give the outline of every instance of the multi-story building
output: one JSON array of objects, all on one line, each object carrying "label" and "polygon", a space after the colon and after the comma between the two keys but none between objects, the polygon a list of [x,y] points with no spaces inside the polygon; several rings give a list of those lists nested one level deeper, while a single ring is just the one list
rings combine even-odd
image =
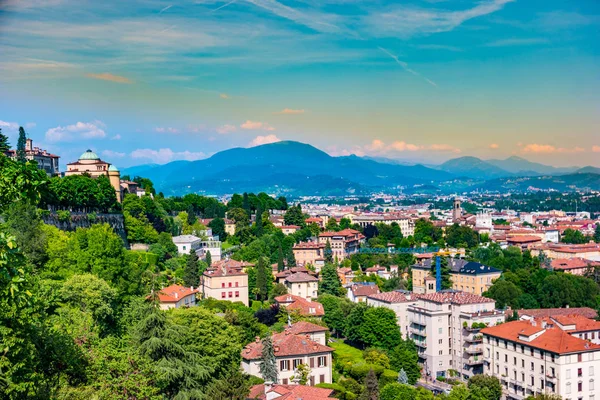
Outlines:
[{"label": "multi-story building", "polygon": [[213,298],[218,300],[239,301],[248,307],[249,301],[248,276],[242,269],[248,265],[232,260],[224,260],[214,263],[210,267],[205,270],[201,278],[201,284],[200,288],[203,296]]},{"label": "multi-story building", "polygon": [[301,227],[296,225],[282,225],[280,228],[284,234],[284,235],[288,235],[296,233],[297,231],[301,229]]},{"label": "multi-story building", "polygon": [[406,237],[414,235],[414,229],[415,225],[413,219],[409,217],[391,214],[361,214],[359,215],[353,215],[350,219],[353,224],[357,224],[363,228],[372,225],[382,223],[388,225],[395,223],[399,226],[403,236]]},{"label": "multi-story building", "polygon": [[479,331],[482,327],[495,325],[505,321],[505,314],[495,309],[495,300],[468,293],[451,290],[420,295],[417,302],[408,306],[410,336],[416,344],[419,352],[419,362],[423,366],[426,376],[431,378],[448,376],[450,370],[456,371],[461,378],[466,379],[483,371],[483,351]]},{"label": "multi-story building", "polygon": [[[313,386],[320,383],[332,383],[332,357],[333,349],[317,341],[311,340],[310,333],[294,334],[294,325],[283,332],[273,334],[272,339],[278,374],[278,383],[285,385],[293,382],[294,377],[298,375],[297,369],[300,364],[304,364],[310,368],[309,385]],[[241,364],[243,371],[247,374],[262,378],[259,366],[262,360],[262,352],[263,346],[261,340],[257,337],[255,342],[250,343],[243,349],[241,354],[242,360]]]},{"label": "multi-story building", "polygon": [[[36,162],[39,169],[43,169],[49,176],[59,175],[59,160],[60,156],[49,153],[45,149],[41,149],[37,147],[33,147],[32,139],[26,139],[25,152],[25,159]],[[10,159],[17,159],[17,150],[10,150],[5,153]]]},{"label": "multi-story building", "polygon": [[173,243],[177,246],[179,255],[189,254],[191,250],[195,251],[199,249],[201,240],[199,237],[192,235],[179,235],[172,238]]},{"label": "multi-story building", "polygon": [[199,288],[189,287],[185,287],[178,285],[172,285],[162,289],[158,293],[158,297],[160,304],[160,308],[164,310],[175,308],[196,306],[196,295],[199,291]]},{"label": "multi-story building", "polygon": [[419,294],[398,290],[396,291],[379,293],[368,295],[366,301],[367,305],[378,307],[385,307],[394,311],[397,317],[397,322],[401,332],[404,337],[409,338],[409,331],[410,323],[408,309],[409,305],[415,305],[419,298]]},{"label": "multi-story building", "polygon": [[[480,295],[487,291],[492,284],[496,279],[500,278],[503,271],[475,262],[449,258],[448,262],[450,269],[450,276],[452,283],[452,289]],[[417,293],[430,293],[435,291],[435,282],[432,259],[424,259],[421,263],[412,266],[413,291]]]},{"label": "multi-story building", "polygon": [[365,240],[365,236],[353,229],[345,229],[338,232],[324,232],[319,235],[318,242],[325,245],[329,242],[330,244],[333,258],[339,261],[343,260],[350,255],[357,253],[361,246]]},{"label": "multi-story building", "polygon": [[312,300],[308,300],[302,297],[290,294],[286,294],[279,296],[275,297],[275,302],[281,306],[285,307],[288,311],[297,312],[302,316],[311,317],[319,319],[324,316],[324,309],[322,304]]},{"label": "multi-story building", "polygon": [[293,246],[293,252],[295,260],[297,265],[301,266],[308,265],[315,265],[324,262],[325,258],[324,257],[325,243],[309,242],[300,242]]},{"label": "multi-story building", "polygon": [[343,267],[337,269],[337,273],[342,285],[346,285],[351,283],[355,276],[355,272],[349,267]]},{"label": "multi-story building", "polygon": [[373,282],[358,282],[356,283],[352,283],[347,292],[347,296],[351,301],[355,303],[366,302],[368,296],[380,293],[378,286]]},{"label": "multi-story building", "polygon": [[[521,400],[528,396],[543,393],[556,394],[567,400],[594,400],[596,395],[600,395],[600,387],[596,388],[600,383],[600,346],[597,339],[600,333],[600,322],[589,320],[580,316],[563,317],[513,321],[498,326],[485,328],[481,332],[483,339],[485,366],[484,372],[500,379],[507,399]],[[579,335],[590,335],[587,340]],[[591,339],[593,331],[596,339]]]},{"label": "multi-story building", "polygon": [[288,293],[301,297],[307,300],[316,299],[318,296],[318,284],[319,280],[315,276],[302,272],[296,272],[298,273],[293,273],[283,278],[283,282],[286,286],[288,290]]},{"label": "multi-story building", "polygon": [[560,259],[581,258],[594,261],[600,261],[600,244],[593,243],[579,244],[563,244],[545,243],[543,244],[536,245],[530,248],[532,256],[538,256],[542,251],[549,259]]},{"label": "multi-story building", "polygon": [[282,385],[278,384],[274,385],[269,382],[251,387],[248,399],[263,400],[296,400],[300,399],[321,400],[334,400],[333,393],[335,392],[331,389],[327,389],[295,384],[289,385]]}]

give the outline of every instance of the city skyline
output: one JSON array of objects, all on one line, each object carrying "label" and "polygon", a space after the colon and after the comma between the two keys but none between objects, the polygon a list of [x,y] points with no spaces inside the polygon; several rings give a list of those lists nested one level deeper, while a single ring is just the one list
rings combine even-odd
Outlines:
[{"label": "city skyline", "polygon": [[485,159],[517,156],[555,166],[600,166],[600,98],[598,29],[600,25],[600,6],[594,2],[498,0],[472,1],[417,0],[407,3],[330,0],[277,1],[273,0],[104,2],[40,1],[4,1],[0,6],[0,88],[0,126],[15,147],[18,126],[22,124],[36,145],[62,155],[62,164],[76,159],[87,147],[118,166],[200,159],[230,147],[245,147],[281,140],[294,140],[314,145],[332,155],[356,154],[435,164],[467,154]]}]

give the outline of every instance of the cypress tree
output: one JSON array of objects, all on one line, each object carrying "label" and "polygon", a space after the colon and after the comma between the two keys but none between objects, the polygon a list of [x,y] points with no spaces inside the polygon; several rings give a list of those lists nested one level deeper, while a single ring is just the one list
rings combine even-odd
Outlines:
[{"label": "cypress tree", "polygon": [[212,256],[210,252],[211,251],[207,251],[205,257],[205,261],[208,267],[210,267],[212,264]]},{"label": "cypress tree", "polygon": [[278,251],[278,261],[277,263],[278,267],[278,272],[282,272],[284,270],[285,266],[284,262],[283,251],[281,246],[279,246]]},{"label": "cypress tree", "polygon": [[372,368],[369,372],[366,376],[364,383],[365,387],[360,397],[361,400],[379,400],[379,395],[378,380]]},{"label": "cypress tree", "polygon": [[339,296],[342,287],[339,276],[337,274],[337,269],[335,265],[331,264],[326,264],[323,268],[321,272],[321,276],[322,280],[319,286],[319,294],[330,294],[335,296]]},{"label": "cypress tree", "polygon": [[2,134],[2,131],[0,127],[0,155],[5,153],[9,151],[10,149],[10,145],[8,141],[8,137],[6,135]]},{"label": "cypress tree", "polygon": [[25,150],[26,144],[26,134],[23,127],[19,127],[19,135],[17,145],[17,161],[22,162],[26,162],[26,154]]},{"label": "cypress tree", "polygon": [[287,256],[287,267],[288,269],[292,268],[296,266],[296,262],[295,257],[293,253],[293,251],[290,251]]},{"label": "cypress tree", "polygon": [[245,192],[244,191],[243,198],[242,207],[246,212],[249,217],[251,214],[251,208],[248,194]]},{"label": "cypress tree", "polygon": [[333,254],[330,241],[328,239],[324,250],[325,259],[326,263],[333,263]]},{"label": "cypress tree", "polygon": [[194,225],[197,219],[195,214],[194,211],[193,206],[190,205],[187,209],[187,222],[189,226]]},{"label": "cypress tree", "polygon": [[265,265],[264,257],[260,257],[256,267],[256,282],[257,296],[257,300],[265,300],[268,298],[267,277],[267,273]]},{"label": "cypress tree", "polygon": [[268,382],[277,383],[278,381],[278,375],[276,361],[272,340],[270,335],[267,335],[262,341],[262,360],[259,366],[259,370],[265,382],[270,381]]},{"label": "cypress tree", "polygon": [[192,249],[189,254],[187,260],[183,278],[184,282],[187,286],[192,286],[196,287],[199,286],[199,282],[200,278],[199,276],[198,259],[196,252]]},{"label": "cypress tree", "polygon": [[263,234],[263,222],[262,220],[263,208],[261,203],[259,203],[256,213],[255,220],[255,232],[257,237],[261,237]]}]

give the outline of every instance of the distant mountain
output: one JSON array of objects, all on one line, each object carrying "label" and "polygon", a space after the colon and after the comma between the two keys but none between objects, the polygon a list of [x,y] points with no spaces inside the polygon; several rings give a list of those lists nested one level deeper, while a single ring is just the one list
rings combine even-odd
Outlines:
[{"label": "distant mountain", "polygon": [[291,193],[301,195],[341,195],[351,193],[360,193],[402,186],[423,185],[455,178],[452,174],[418,165],[411,166],[386,164],[354,156],[334,157],[310,145],[291,141],[285,141],[249,148],[234,148],[217,153],[207,159],[195,161],[178,161],[158,166],[134,167],[123,170],[123,174],[138,174],[151,179],[157,189],[168,194],[184,194],[188,192],[198,192],[210,194],[220,194],[247,191],[267,191],[273,193]]},{"label": "distant mountain", "polygon": [[552,175],[573,173],[576,169],[575,167],[561,168],[551,166],[529,161],[523,158],[516,156],[512,156],[503,160],[497,159],[486,160],[486,162],[513,174],[521,176],[546,175]]},{"label": "distant mountain", "polygon": [[501,168],[491,164],[476,157],[466,156],[449,160],[445,162],[437,167],[439,169],[460,177],[466,177],[476,179],[482,179],[484,180],[512,176],[513,174]]},{"label": "distant mountain", "polygon": [[585,174],[589,173],[596,174],[600,174],[600,168],[589,166],[575,170],[574,173],[579,174]]},{"label": "distant mountain", "polygon": [[579,189],[600,190],[600,174],[592,173],[576,173],[572,174],[553,176],[518,177],[502,178],[487,181],[484,183],[474,185],[468,188],[468,191],[474,190],[498,192],[524,192],[530,190],[554,190],[562,192],[574,191]]}]

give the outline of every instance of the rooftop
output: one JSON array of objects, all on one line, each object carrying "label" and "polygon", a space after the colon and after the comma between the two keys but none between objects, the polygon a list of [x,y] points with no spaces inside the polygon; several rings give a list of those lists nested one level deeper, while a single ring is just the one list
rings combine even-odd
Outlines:
[{"label": "rooftop", "polygon": [[198,288],[194,289],[193,287],[185,287],[175,284],[162,289],[158,294],[159,299],[161,303],[175,303],[188,296],[193,295],[199,292]]},{"label": "rooftop", "polygon": [[[334,350],[327,346],[323,345],[311,340],[304,335],[293,334],[289,328],[280,333],[274,333],[272,336],[273,345],[275,357],[284,357],[298,355],[307,355],[323,353],[330,353]],[[262,356],[262,343],[259,337],[255,341],[247,345],[242,351],[242,358],[248,360],[260,359]]]},{"label": "rooftop", "polygon": [[445,303],[461,305],[470,304],[491,303],[495,303],[495,300],[477,295],[465,292],[457,291],[449,291],[445,292],[439,292],[421,295],[420,299],[425,301],[429,301],[437,303]]}]

